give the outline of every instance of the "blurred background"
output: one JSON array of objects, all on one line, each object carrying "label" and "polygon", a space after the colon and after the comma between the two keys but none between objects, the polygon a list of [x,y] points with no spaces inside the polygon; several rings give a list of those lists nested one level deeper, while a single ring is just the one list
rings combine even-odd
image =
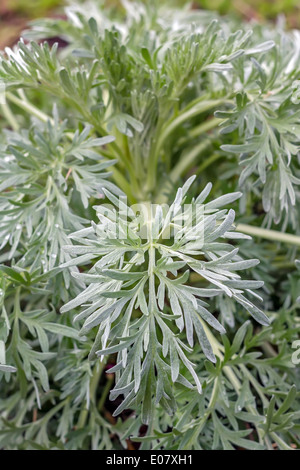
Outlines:
[{"label": "blurred background", "polygon": [[[260,22],[269,21],[275,21],[278,16],[284,14],[286,18],[286,23],[289,28],[300,28],[300,0],[198,0],[193,2],[194,7],[217,11],[222,15],[230,14],[245,20],[255,20]],[[12,46],[17,40],[21,32],[32,19],[47,16],[58,16],[63,15],[63,7],[67,4],[72,3],[68,0],[0,0],[0,50],[7,46]],[[115,8],[121,7],[121,0],[96,0],[100,3],[104,3]],[[189,2],[185,0],[174,0],[172,4],[182,5]],[[84,0],[80,1],[84,4]]]}]

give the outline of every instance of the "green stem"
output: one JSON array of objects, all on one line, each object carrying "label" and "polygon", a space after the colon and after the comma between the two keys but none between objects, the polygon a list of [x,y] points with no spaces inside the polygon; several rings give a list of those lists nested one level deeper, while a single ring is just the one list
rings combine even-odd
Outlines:
[{"label": "green stem", "polygon": [[223,157],[223,155],[219,154],[214,154],[210,156],[210,157],[203,161],[203,162],[198,168],[196,173],[197,177],[199,175],[208,167],[213,163],[219,159]]},{"label": "green stem", "polygon": [[22,100],[17,97],[8,91],[5,96],[12,102],[22,109],[41,120],[41,121],[46,122],[50,121],[52,124],[54,123],[53,119],[41,111],[33,105],[27,101]]},{"label": "green stem", "polygon": [[18,131],[19,129],[19,125],[12,112],[10,108],[7,104],[8,103],[2,103],[1,106],[4,118],[6,119],[14,131]]},{"label": "green stem", "polygon": [[248,371],[247,367],[243,364],[241,364],[240,367],[241,372],[243,372],[244,376],[248,378],[253,387],[256,391],[259,396],[264,407],[267,408],[269,405],[269,401],[265,396],[259,383],[253,375]]},{"label": "green stem", "polygon": [[100,412],[102,411],[108,395],[109,393],[114,380],[114,376],[107,378],[107,382],[105,386],[98,404],[98,411]]},{"label": "green stem", "polygon": [[273,358],[277,356],[277,354],[275,350],[274,349],[271,344],[266,341],[261,345],[261,347],[267,357]]},{"label": "green stem", "polygon": [[[155,267],[155,248],[152,243],[152,235],[150,232],[149,237],[151,237],[151,244],[149,250],[149,303],[149,310],[152,314],[155,307],[156,292],[155,291],[155,273],[154,275]],[[151,230],[151,224],[149,224],[149,233]]]},{"label": "green stem", "polygon": [[117,168],[113,166],[111,169],[112,175],[113,178],[115,182],[119,187],[126,195],[130,204],[134,204],[136,203],[136,199],[134,195],[133,196],[132,188],[130,184],[131,183],[127,181],[125,177]]},{"label": "green stem", "polygon": [[12,331],[12,341],[13,349],[17,352],[17,348],[20,337],[19,336],[19,325],[20,305],[20,299],[21,287],[17,287],[16,292],[15,290],[14,306],[13,313],[14,323],[14,327]]},{"label": "green stem", "polygon": [[183,155],[177,164],[173,169],[170,174],[170,180],[173,184],[179,179],[182,174],[190,168],[201,153],[205,150],[211,145],[211,141],[209,139],[205,139],[188,152],[184,153]]},{"label": "green stem", "polygon": [[293,262],[274,262],[273,266],[277,269],[295,269],[295,263]]},{"label": "green stem", "polygon": [[208,132],[213,129],[217,127],[223,122],[224,122],[224,119],[216,118],[210,118],[212,119],[208,119],[199,125],[194,128],[190,130],[187,136],[179,140],[179,145],[182,145],[188,142],[189,143],[192,138],[196,138],[203,134]]},{"label": "green stem", "polygon": [[[93,374],[90,381],[90,388],[89,393],[90,401],[94,403],[95,403],[96,394],[99,381],[103,372],[105,366],[105,362],[99,362],[95,365],[94,369]],[[85,408],[81,410],[77,426],[77,429],[82,429],[85,425],[88,417],[89,411],[87,408]]]},{"label": "green stem", "polygon": [[155,200],[156,203],[163,204],[168,202],[169,193],[172,189],[174,185],[178,180],[193,164],[198,157],[204,150],[210,146],[211,142],[207,138],[201,142],[189,152],[185,153],[181,158],[177,164],[170,173],[168,181],[164,182],[163,189],[159,191],[159,192]]},{"label": "green stem", "polygon": [[149,159],[148,175],[147,182],[147,187],[148,191],[152,191],[155,186],[157,165],[160,153],[163,146],[166,141],[171,134],[181,125],[185,122],[200,114],[208,111],[224,103],[224,99],[220,100],[208,100],[204,102],[202,98],[195,101],[194,103],[183,110],[178,115],[167,122],[162,128],[160,134],[158,138],[153,145],[154,147]]},{"label": "green stem", "polygon": [[207,100],[203,101],[202,99],[197,99],[193,104],[188,106],[188,109],[183,109],[177,116],[173,118],[168,122],[166,124],[162,130],[162,132],[158,141],[158,148],[162,147],[161,146],[174,130],[180,125],[198,115],[208,111],[224,103],[224,99],[214,100]]},{"label": "green stem", "polygon": [[282,450],[295,450],[282,440],[275,432],[271,432],[270,434],[273,439],[278,445]]},{"label": "green stem", "polygon": [[38,421],[35,422],[35,425],[39,426],[41,422],[45,423],[49,422],[52,417],[61,409],[70,401],[70,397],[68,397],[63,400],[63,401],[59,403],[54,407]]},{"label": "green stem", "polygon": [[266,239],[269,240],[284,243],[300,246],[300,236],[292,235],[293,234],[288,234],[273,230],[265,229],[257,227],[244,224],[237,224],[237,230],[248,235]]}]

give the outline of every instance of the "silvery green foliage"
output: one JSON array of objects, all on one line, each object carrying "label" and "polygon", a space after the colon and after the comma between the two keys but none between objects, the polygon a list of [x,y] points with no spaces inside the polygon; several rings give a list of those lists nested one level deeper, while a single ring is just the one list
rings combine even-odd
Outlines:
[{"label": "silvery green foliage", "polygon": [[[252,30],[245,26],[220,22],[201,12],[189,12],[173,13],[163,7],[159,11],[126,1],[127,23],[112,22],[108,15],[98,10],[92,20],[84,7],[75,6],[67,10],[69,18],[68,28],[64,29],[64,37],[74,45],[73,53],[78,57],[83,57],[88,61],[99,61],[103,72],[103,80],[107,83],[113,102],[123,104],[123,112],[104,116],[123,133],[130,131],[130,119],[136,119],[144,123],[144,132],[137,134],[131,145],[131,151],[136,154],[142,146],[144,158],[156,159],[156,149],[151,149],[151,140],[155,134],[154,122],[168,109],[168,102],[184,93],[187,86],[199,96],[199,80],[205,97],[222,99],[217,105],[216,115],[223,120],[221,134],[225,140],[232,136],[233,143],[221,142],[221,149],[240,158],[240,186],[247,192],[245,182],[249,177],[261,188],[263,207],[267,214],[266,224],[283,221],[297,224],[294,208],[299,184],[299,164],[298,160],[300,125],[299,108],[299,31],[288,33],[279,28],[263,32],[257,27]],[[19,56],[11,56],[10,62],[3,63],[2,76],[12,83],[20,77],[24,80],[24,70],[34,60],[33,52],[47,64],[48,51],[41,47],[38,51],[33,43],[33,50],[21,43]],[[60,34],[65,24],[59,21],[51,22],[37,21],[35,29],[27,35],[32,38]],[[48,86],[53,80],[47,68],[39,63],[38,67]],[[69,70],[60,72],[60,82],[63,89],[68,90]],[[82,102],[83,91],[78,86],[74,92]],[[136,27],[138,23],[149,29],[150,33]],[[133,61],[138,64],[139,74],[134,73]],[[146,83],[152,84],[145,93],[144,88]],[[153,189],[150,176],[148,185]],[[95,72],[91,65],[90,74]],[[143,170],[145,163],[138,167]]]},{"label": "silvery green foliage", "polygon": [[[135,188],[147,197],[157,186],[154,181],[155,167],[160,160],[165,142],[158,139],[162,132],[167,137],[176,127],[169,115],[175,100],[189,89],[192,97],[186,109],[186,130],[193,126],[193,118],[203,112],[201,100],[211,100],[211,104],[206,103],[209,109],[216,107],[216,116],[223,120],[221,132],[221,149],[238,156],[240,164],[240,184],[244,191],[248,191],[245,181],[250,177],[261,188],[263,207],[267,214],[266,223],[285,221],[297,225],[294,208],[299,180],[299,166],[297,156],[299,149],[299,71],[296,63],[299,58],[299,33],[284,33],[280,28],[263,36],[258,27],[253,31],[245,26],[236,31],[234,24],[220,22],[201,12],[181,12],[179,16],[162,7],[159,11],[143,5],[126,2],[127,22],[112,21],[108,15],[92,6],[95,15],[91,19],[89,10],[79,6],[67,9],[68,23],[60,20],[37,21],[34,29],[26,34],[30,38],[62,36],[73,45],[68,50],[74,57],[64,65],[57,55],[57,45],[50,49],[47,43],[38,45],[34,42],[28,45],[21,42],[17,51],[7,50],[8,59],[1,59],[0,77],[10,89],[19,86],[36,86],[40,83],[51,93],[69,101],[100,132],[105,121],[109,131],[116,127],[120,133],[134,137],[129,143],[130,151],[134,158],[131,179],[138,172],[142,180],[147,179],[147,186]],[[83,62],[85,67],[69,66],[74,58]],[[188,150],[175,143],[176,150],[183,154]],[[106,106],[103,90],[108,93],[110,106]],[[191,150],[197,141],[197,135],[194,143],[189,139]]]},{"label": "silvery green foliage", "polygon": [[[238,302],[260,323],[268,325],[267,316],[249,300],[248,296],[260,297],[252,291],[262,286],[264,282],[241,279],[240,271],[255,266],[259,260],[242,260],[238,254],[238,248],[224,240],[244,238],[242,234],[233,231],[234,210],[220,209],[240,197],[241,193],[231,193],[206,203],[212,184],[207,185],[201,194],[188,205],[184,205],[187,193],[195,177],[191,177],[178,191],[174,202],[168,209],[158,205],[141,219],[137,217],[134,211],[105,190],[105,194],[115,207],[108,208],[104,205],[96,207],[99,223],[69,235],[74,244],[65,247],[65,252],[76,258],[66,263],[62,267],[93,263],[93,267],[88,272],[72,274],[88,285],[86,289],[62,308],[61,313],[83,306],[83,310],[75,316],[75,321],[84,320],[80,333],[86,334],[93,328],[98,327],[97,337],[89,358],[117,353],[116,365],[109,372],[116,372],[116,386],[110,393],[113,399],[123,394],[125,399],[115,412],[117,414],[134,403],[142,403],[143,422],[148,423],[153,411],[152,394],[156,395],[156,403],[161,403],[168,411],[174,410],[175,404],[171,382],[178,382],[189,388],[194,387],[181,373],[182,365],[188,369],[200,394],[202,389],[193,364],[188,357],[194,345],[194,333],[206,357],[213,362],[217,361],[205,330],[207,325],[224,335],[225,329],[209,311],[206,299],[223,293]],[[190,272],[197,273],[208,285],[203,288],[188,285]],[[178,337],[178,333],[185,330],[187,345]],[[165,303],[170,303],[171,314],[166,313]],[[128,213],[129,221],[121,216],[122,212]]]},{"label": "silvery green foliage", "polygon": [[106,187],[117,194],[121,194],[118,188],[107,179],[110,175],[107,169],[113,163],[104,161],[99,151],[103,145],[113,141],[115,137],[91,138],[91,126],[86,126],[82,132],[77,131],[70,135],[67,131],[67,120],[60,121],[56,108],[54,108],[53,118],[46,123],[36,122],[30,129],[17,132],[6,131],[6,138],[0,150],[0,188],[1,194],[0,201],[1,219],[0,223],[1,249],[8,248],[6,255],[2,254],[2,262],[21,255],[21,266],[25,268],[30,262],[32,271],[41,267],[43,272],[47,272],[67,260],[68,256],[61,251],[61,246],[68,244],[67,232],[83,228],[87,220],[70,208],[70,202],[75,188],[83,207],[87,209],[90,196],[98,199],[103,196],[102,187]]}]

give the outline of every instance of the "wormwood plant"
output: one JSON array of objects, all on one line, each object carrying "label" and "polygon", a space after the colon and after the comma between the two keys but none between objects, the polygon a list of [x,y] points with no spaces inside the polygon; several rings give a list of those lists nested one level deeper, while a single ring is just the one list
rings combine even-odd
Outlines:
[{"label": "wormwood plant", "polygon": [[[123,2],[121,9],[110,10],[97,2],[66,8],[67,19],[36,20],[15,49],[5,49],[0,60],[0,80],[5,89],[1,105],[0,178],[1,289],[0,356],[0,447],[4,449],[116,449],[120,448],[207,449],[296,449],[300,447],[299,408],[299,294],[299,210],[300,60],[299,32],[285,32],[283,26],[236,25],[234,21],[201,11],[172,8],[170,4]],[[66,45],[60,48],[51,38],[58,38]]]}]

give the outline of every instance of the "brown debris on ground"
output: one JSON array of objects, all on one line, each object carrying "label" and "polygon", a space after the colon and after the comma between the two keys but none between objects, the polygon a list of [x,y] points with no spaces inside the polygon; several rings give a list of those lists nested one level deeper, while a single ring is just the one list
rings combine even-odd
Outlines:
[{"label": "brown debris on ground", "polygon": [[14,45],[18,39],[20,35],[22,30],[26,27],[27,21],[24,17],[20,16],[14,11],[9,8],[9,2],[6,0],[1,0],[0,9],[0,50],[2,50],[8,46],[10,47]]}]

